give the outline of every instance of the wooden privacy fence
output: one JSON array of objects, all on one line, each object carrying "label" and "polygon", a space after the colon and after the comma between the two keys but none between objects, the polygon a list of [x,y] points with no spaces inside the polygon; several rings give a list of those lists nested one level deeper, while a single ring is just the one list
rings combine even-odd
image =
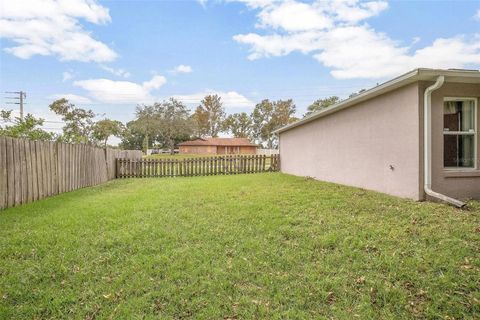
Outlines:
[{"label": "wooden privacy fence", "polygon": [[17,139],[6,137],[0,137],[0,209],[15,206],[34,201],[58,194],[89,186],[98,185],[116,177],[116,158],[141,158],[142,154],[140,151],[124,151],[107,148],[105,149],[83,144],[72,144],[43,141],[33,141],[25,139]]},{"label": "wooden privacy fence", "polygon": [[116,159],[120,158],[133,159],[141,159],[143,154],[141,150],[121,150],[109,148],[105,149],[105,155],[107,167],[108,175],[108,180],[112,180],[116,178]]},{"label": "wooden privacy fence", "polygon": [[273,155],[269,156],[263,155],[225,155],[227,156],[207,157],[184,159],[144,159],[140,160],[124,159],[117,159],[117,178],[127,178],[168,177],[191,176],[224,175],[279,171],[279,155]]}]

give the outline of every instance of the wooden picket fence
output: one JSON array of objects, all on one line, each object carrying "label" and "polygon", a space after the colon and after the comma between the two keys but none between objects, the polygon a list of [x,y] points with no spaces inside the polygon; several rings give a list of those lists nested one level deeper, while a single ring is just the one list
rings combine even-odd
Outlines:
[{"label": "wooden picket fence", "polygon": [[227,175],[266,172],[279,171],[280,163],[279,155],[273,155],[269,156],[263,155],[227,155],[223,156],[204,157],[185,159],[144,159],[140,160],[124,159],[117,159],[117,178],[138,178],[161,177],[209,176],[212,175]]},{"label": "wooden picket fence", "polygon": [[46,141],[35,141],[5,137],[0,137],[0,209],[16,206],[45,198],[54,195],[89,186],[101,184],[116,177],[116,158],[141,158],[142,154],[140,151],[125,151],[108,148],[106,149],[84,144],[71,144]]}]

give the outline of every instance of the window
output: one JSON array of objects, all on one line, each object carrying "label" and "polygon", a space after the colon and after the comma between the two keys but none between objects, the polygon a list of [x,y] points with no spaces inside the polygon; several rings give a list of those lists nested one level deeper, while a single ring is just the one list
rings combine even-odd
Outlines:
[{"label": "window", "polygon": [[477,109],[476,99],[462,98],[449,98],[444,100],[444,127],[443,131],[444,137],[444,168],[475,168],[476,164],[476,141],[477,125],[476,121]]}]

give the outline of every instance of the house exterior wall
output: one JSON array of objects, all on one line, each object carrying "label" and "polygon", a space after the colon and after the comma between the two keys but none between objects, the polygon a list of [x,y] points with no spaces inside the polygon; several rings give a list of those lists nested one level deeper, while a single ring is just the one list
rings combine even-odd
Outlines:
[{"label": "house exterior wall", "polygon": [[217,149],[217,154],[221,155],[222,154],[255,154],[256,152],[256,147],[254,146],[218,146]]},{"label": "house exterior wall", "polygon": [[217,152],[217,147],[215,146],[180,146],[179,149],[179,153],[182,154],[205,154],[207,155],[212,154],[216,154]]},{"label": "house exterior wall", "polygon": [[240,154],[256,154],[257,147],[255,146],[242,146],[244,147],[240,147]]},{"label": "house exterior wall", "polygon": [[[442,87],[432,93],[432,188],[433,190],[458,199],[468,199],[466,198],[480,199],[480,137],[478,132],[480,124],[480,107],[479,103],[480,95],[480,84],[454,83],[446,82]],[[444,169],[443,160],[443,102],[446,97],[461,97],[477,98],[477,164],[476,169],[466,169],[460,170]],[[419,82],[420,94],[421,136],[423,140],[423,93],[426,88],[433,83],[425,82]],[[421,174],[421,184],[423,187],[423,154],[421,154],[421,160],[420,164]]]},{"label": "house exterior wall", "polygon": [[203,154],[207,155],[220,154],[218,155],[227,154],[256,154],[256,146],[179,146],[179,154]]},{"label": "house exterior wall", "polygon": [[419,108],[419,83],[414,83],[343,110],[280,133],[280,155],[282,172],[302,176],[308,176],[321,180],[342,184],[355,186],[417,200],[423,196],[419,188],[420,163]]}]

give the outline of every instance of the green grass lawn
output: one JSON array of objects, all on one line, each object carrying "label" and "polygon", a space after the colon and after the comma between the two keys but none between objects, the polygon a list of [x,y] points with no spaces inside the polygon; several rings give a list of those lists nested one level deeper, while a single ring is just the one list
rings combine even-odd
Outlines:
[{"label": "green grass lawn", "polygon": [[169,154],[153,154],[148,156],[144,155],[143,158],[146,159],[177,159],[181,160],[186,159],[197,158],[213,156],[214,155],[194,154],[173,154],[175,155]]},{"label": "green grass lawn", "polygon": [[461,211],[446,205],[408,201],[372,192],[275,173],[254,175],[122,180],[65,194],[45,200],[0,212],[0,319],[56,319],[61,318],[94,319],[253,319],[300,319],[323,318],[333,319],[480,318],[480,202],[471,202],[469,210]]}]

